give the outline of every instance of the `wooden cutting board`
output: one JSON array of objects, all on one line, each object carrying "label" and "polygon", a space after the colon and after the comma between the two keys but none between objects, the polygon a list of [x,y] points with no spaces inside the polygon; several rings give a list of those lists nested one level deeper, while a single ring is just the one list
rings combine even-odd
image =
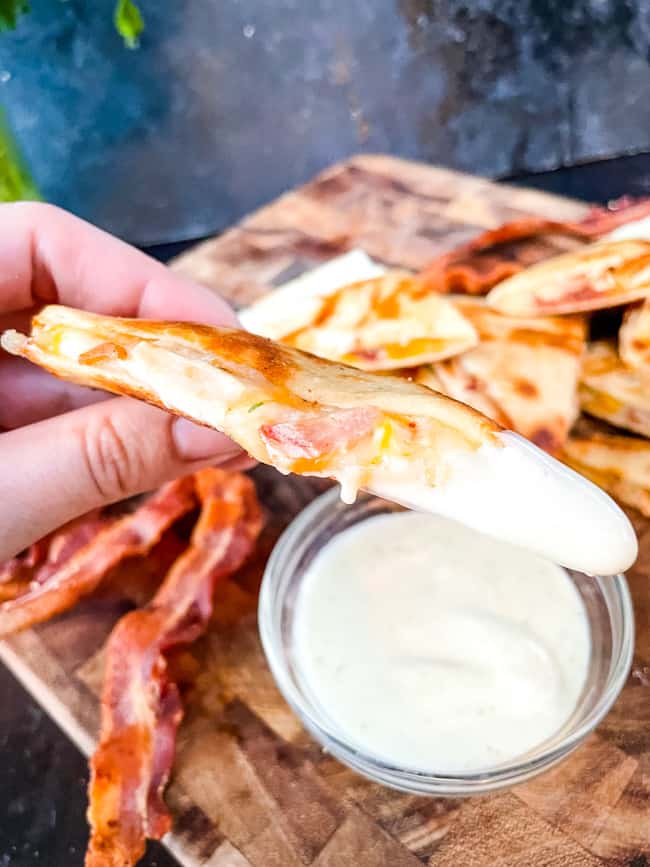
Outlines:
[{"label": "wooden cutting board", "polygon": [[[265,557],[282,527],[324,486],[320,482],[285,478],[265,467],[254,472],[270,520],[258,559],[235,581],[220,588],[213,628],[185,661],[199,673],[187,699],[187,714],[180,734],[177,760],[167,799],[175,815],[174,832],[164,841],[185,867],[418,867],[515,867],[647,867],[650,863],[650,523],[634,518],[641,537],[641,557],[629,576],[636,612],[638,635],[633,671],[619,701],[594,736],[558,768],[515,790],[472,800],[432,799],[397,793],[364,780],[321,751],[305,732],[279,695],[264,662],[256,630],[256,592]],[[569,220],[584,213],[586,205],[534,191],[508,187],[454,172],[379,156],[362,156],[331,168],[306,186],[277,200],[216,240],[207,241],[175,261],[174,268],[216,289],[239,306],[325,260],[357,246],[384,264],[415,268],[480,230],[528,213]],[[101,676],[102,645],[114,621],[127,607],[119,600],[95,600],[48,624],[0,645],[0,656],[85,753],[92,751],[98,727],[97,692]]]}]

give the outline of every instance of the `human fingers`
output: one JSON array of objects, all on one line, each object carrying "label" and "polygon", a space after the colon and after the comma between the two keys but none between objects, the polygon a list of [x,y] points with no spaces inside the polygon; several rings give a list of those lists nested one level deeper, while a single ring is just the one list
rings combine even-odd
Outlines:
[{"label": "human fingers", "polygon": [[56,302],[104,314],[234,325],[237,319],[229,305],[212,291],[174,273],[160,263],[129,245],[61,209],[42,203],[21,203],[0,204],[0,313],[25,310],[39,304]]},{"label": "human fingers", "polygon": [[3,468],[3,496],[0,502],[0,560],[12,556],[38,538],[75,517],[93,509],[154,488],[166,481],[205,466],[226,462],[241,455],[241,451],[226,437],[212,430],[199,427],[135,400],[115,398],[0,435],[0,462]]},{"label": "human fingers", "polygon": [[107,399],[107,393],[99,390],[78,386],[58,379],[30,363],[18,358],[9,357],[0,360],[0,429],[9,430],[29,424]]}]

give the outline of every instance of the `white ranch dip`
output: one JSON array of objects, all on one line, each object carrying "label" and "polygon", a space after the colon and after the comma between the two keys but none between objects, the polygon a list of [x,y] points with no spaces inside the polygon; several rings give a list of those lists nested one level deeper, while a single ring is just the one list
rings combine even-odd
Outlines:
[{"label": "white ranch dip", "polygon": [[298,595],[294,624],[294,657],[307,690],[347,743],[397,766],[450,774],[484,769],[523,754],[553,734],[569,719],[584,686],[590,654],[590,636],[586,615],[579,594],[563,569],[532,553],[482,535],[448,519],[409,511],[372,517],[344,531],[325,546],[310,565]]}]

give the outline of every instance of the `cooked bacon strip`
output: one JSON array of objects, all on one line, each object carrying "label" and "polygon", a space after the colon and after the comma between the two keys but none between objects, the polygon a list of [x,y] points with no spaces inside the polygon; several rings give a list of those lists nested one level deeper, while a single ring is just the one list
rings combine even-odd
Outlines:
[{"label": "cooked bacon strip", "polygon": [[171,566],[187,547],[189,539],[189,530],[182,539],[174,528],[169,528],[162,536],[145,557],[129,557],[122,561],[106,575],[95,596],[129,602],[135,607],[143,606],[150,601]]},{"label": "cooked bacon strip", "polygon": [[168,831],[172,820],[161,797],[173,762],[176,730],[183,714],[176,685],[170,681],[164,653],[172,647],[195,640],[204,630],[211,615],[214,584],[237,570],[252,551],[263,521],[252,481],[245,476],[209,468],[196,474],[196,486],[202,508],[187,551],[177,559],[150,604],[123,617],[114,628],[108,643],[102,706],[101,740],[91,764],[90,802],[88,816],[92,831],[85,867],[123,867],[134,864],[145,850],[146,837],[158,839]]},{"label": "cooked bacon strip", "polygon": [[0,585],[20,583],[29,583],[35,570],[46,558],[50,542],[50,536],[46,536],[31,545],[26,552],[8,560],[0,565]]},{"label": "cooked bacon strip", "polygon": [[624,196],[611,202],[605,207],[593,206],[578,224],[591,238],[598,238],[625,224],[642,219],[650,215],[650,197],[636,198],[628,196]]},{"label": "cooked bacon strip", "polygon": [[528,256],[525,262],[518,259],[516,250],[509,247],[515,243],[550,234],[567,235],[571,237],[584,238],[589,237],[575,225],[534,217],[508,222],[496,228],[487,230],[465,243],[433,260],[418,276],[426,290],[447,293],[459,293],[475,295],[487,293],[493,286],[547,255],[544,251],[537,258]]},{"label": "cooked bacon strip", "polygon": [[485,231],[469,241],[433,260],[418,276],[426,290],[447,293],[452,292],[475,295],[485,294],[497,284],[553,254],[542,249],[538,252],[527,250],[524,255],[518,243],[551,234],[590,241],[596,239],[622,225],[650,215],[650,198],[635,200],[627,197],[611,203],[608,207],[593,206],[581,221],[564,222],[535,217],[519,219]]},{"label": "cooked bacon strip", "polygon": [[31,585],[29,592],[0,605],[0,639],[47,619],[72,607],[79,599],[95,590],[107,573],[126,557],[144,555],[154,546],[167,528],[196,505],[192,476],[167,484],[149,498],[145,504],[134,512],[123,517],[96,535],[94,539],[81,547],[59,568],[50,569],[44,582]]},{"label": "cooked bacon strip", "polygon": [[42,584],[49,580],[74,554],[97,537],[99,533],[115,522],[116,519],[103,516],[97,511],[71,522],[53,533],[50,539],[49,547],[45,561],[36,571],[31,582]]},{"label": "cooked bacon strip", "polygon": [[7,601],[13,600],[25,593],[29,591],[30,585],[30,580],[7,580],[0,584],[0,603]]},{"label": "cooked bacon strip", "polygon": [[0,602],[12,600],[28,592],[33,585],[43,583],[57,570],[80,548],[88,542],[109,523],[109,519],[100,516],[99,509],[70,523],[32,544],[26,553],[13,558],[0,566]]}]

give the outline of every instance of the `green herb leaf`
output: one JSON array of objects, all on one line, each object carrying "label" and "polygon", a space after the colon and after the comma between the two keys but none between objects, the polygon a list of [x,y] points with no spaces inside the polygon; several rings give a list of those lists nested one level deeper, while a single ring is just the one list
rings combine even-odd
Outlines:
[{"label": "green herb leaf", "polygon": [[28,12],[30,7],[28,0],[0,0],[0,31],[4,30],[15,29],[17,24],[18,18],[23,14]]},{"label": "green herb leaf", "polygon": [[117,0],[114,12],[114,23],[118,32],[122,37],[126,46],[129,48],[134,49],[138,47],[140,35],[144,29],[145,24],[141,13],[137,5],[131,0]]},{"label": "green herb leaf", "polygon": [[248,413],[252,412],[264,404],[267,401],[259,401],[251,405],[248,409]]},{"label": "green herb leaf", "polygon": [[41,197],[19,152],[12,133],[1,108],[0,109],[0,202],[7,202],[23,200],[37,200]]}]

